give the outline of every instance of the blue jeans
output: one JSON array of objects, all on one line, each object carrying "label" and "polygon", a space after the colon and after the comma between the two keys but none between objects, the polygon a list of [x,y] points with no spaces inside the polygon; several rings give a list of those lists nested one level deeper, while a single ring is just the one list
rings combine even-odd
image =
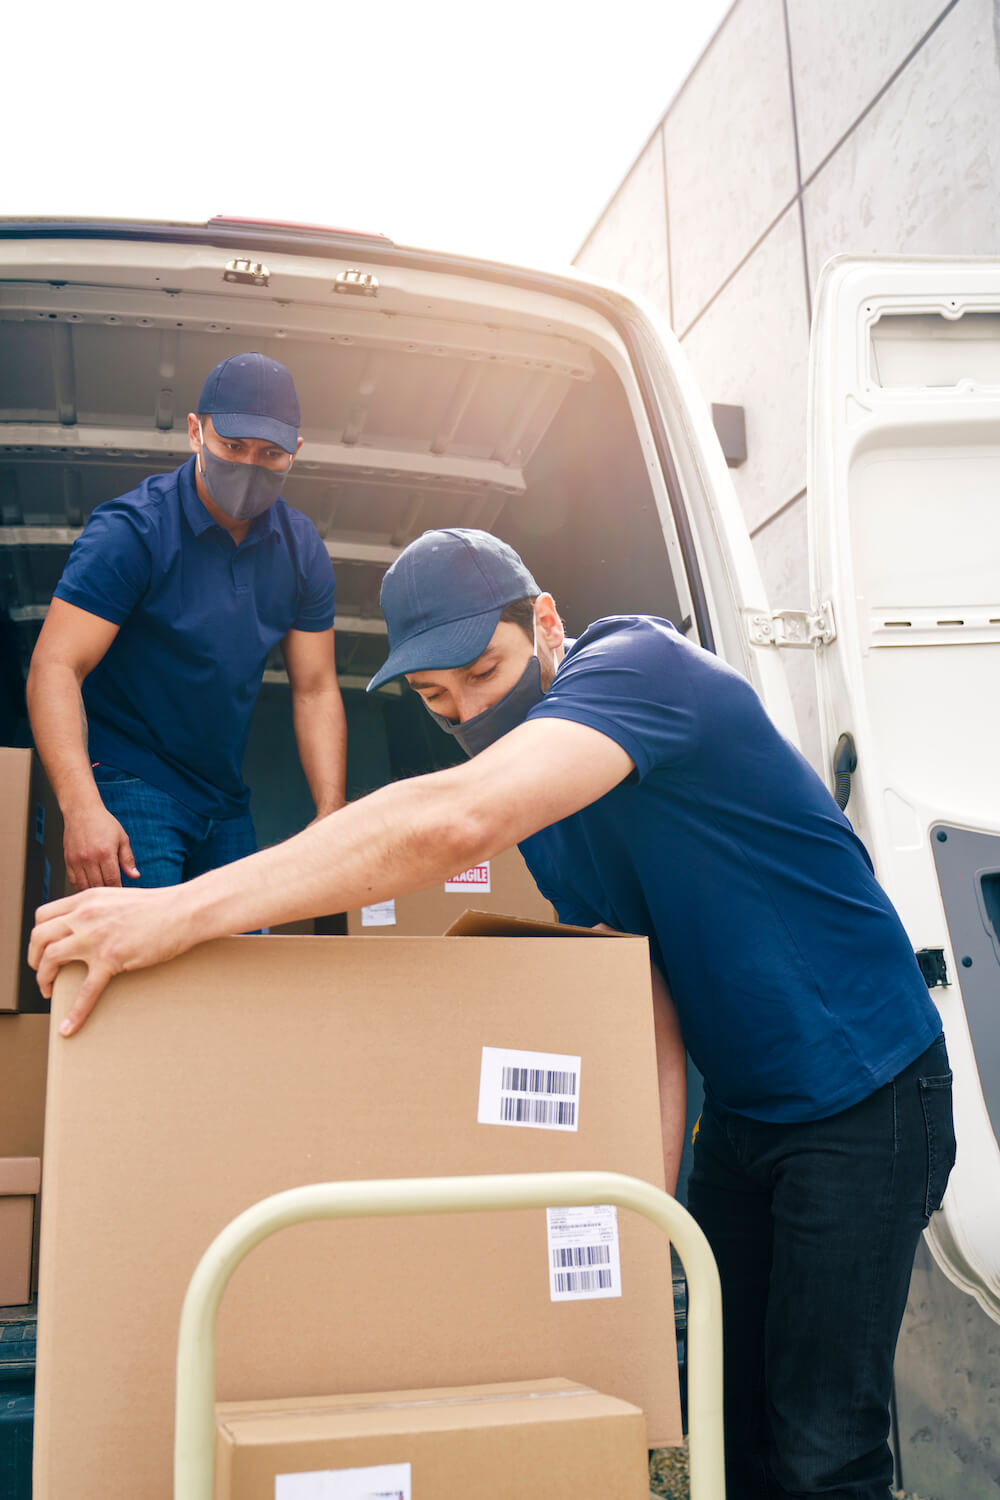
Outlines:
[{"label": "blue jeans", "polygon": [[893,1463],[887,1441],[894,1353],[919,1236],[942,1198],[955,1155],[948,1059],[943,1035],[921,1057],[867,1099],[825,1120],[792,1124],[766,1123],[717,1110],[707,1099],[696,1139],[687,1202],[717,1256],[723,1291],[727,1500],[784,1500],[822,1495],[823,1500],[889,1500]]},{"label": "blue jeans", "polygon": [[137,880],[123,876],[123,886],[148,888],[178,884],[256,852],[256,836],[249,811],[232,818],[215,819],[196,813],[169,794],[117,768],[101,763],[92,770],[104,805],[121,824],[129,838],[140,876]]}]

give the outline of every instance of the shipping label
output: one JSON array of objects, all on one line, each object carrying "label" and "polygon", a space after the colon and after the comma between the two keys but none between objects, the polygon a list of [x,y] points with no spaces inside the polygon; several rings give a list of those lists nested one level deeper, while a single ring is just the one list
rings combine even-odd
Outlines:
[{"label": "shipping label", "polygon": [[490,861],[487,860],[453,876],[444,882],[445,893],[489,894],[491,890],[491,872]]},{"label": "shipping label", "polygon": [[552,1301],[621,1297],[622,1289],[617,1210],[614,1205],[590,1206],[547,1209],[550,1296]]},{"label": "shipping label", "polygon": [[361,922],[363,927],[388,926],[396,925],[395,899],[391,899],[361,908]]},{"label": "shipping label", "polygon": [[478,1113],[478,1123],[577,1132],[579,1115],[581,1057],[511,1049],[483,1047]]},{"label": "shipping label", "polygon": [[275,1500],[412,1500],[411,1485],[411,1464],[402,1463],[346,1469],[317,1471],[280,1475],[275,1477]]}]

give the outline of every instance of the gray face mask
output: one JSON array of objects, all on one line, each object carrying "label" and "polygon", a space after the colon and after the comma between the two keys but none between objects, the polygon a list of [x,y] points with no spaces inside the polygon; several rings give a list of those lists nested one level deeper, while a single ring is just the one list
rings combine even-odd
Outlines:
[{"label": "gray face mask", "polygon": [[435,712],[426,705],[433,720],[447,733],[457,740],[467,755],[471,757],[483,750],[524,721],[530,709],[544,698],[536,640],[535,651],[518,680],[510,690],[493,705],[474,717],[462,723],[450,720]]},{"label": "gray face mask", "polygon": [[255,464],[233,462],[219,458],[207,449],[199,422],[199,435],[202,441],[200,471],[211,498],[220,509],[236,522],[249,521],[266,511],[278,497],[290,471],[294,454],[284,470],[274,471]]}]

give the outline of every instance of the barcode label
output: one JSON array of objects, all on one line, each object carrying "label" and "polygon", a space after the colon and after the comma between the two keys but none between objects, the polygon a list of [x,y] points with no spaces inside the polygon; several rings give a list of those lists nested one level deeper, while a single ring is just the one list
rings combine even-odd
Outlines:
[{"label": "barcode label", "polygon": [[396,925],[396,912],[394,899],[361,907],[361,921],[363,927]]},{"label": "barcode label", "polygon": [[611,1252],[609,1244],[566,1248],[557,1248],[552,1253],[552,1263],[555,1268],[601,1265],[611,1265]]},{"label": "barcode label", "polygon": [[580,1058],[566,1055],[483,1047],[477,1122],[517,1127],[577,1131],[580,1097]]},{"label": "barcode label", "polygon": [[575,1103],[557,1100],[501,1097],[501,1123],[526,1124],[536,1126],[557,1126],[574,1127],[576,1110]]},{"label": "barcode label", "polygon": [[612,1204],[547,1210],[550,1292],[551,1300],[556,1301],[622,1296],[617,1210]]},{"label": "barcode label", "polygon": [[592,1292],[612,1288],[612,1275],[610,1270],[601,1270],[597,1271],[585,1271],[574,1273],[557,1273],[553,1279],[556,1292],[567,1293]]},{"label": "barcode label", "polygon": [[486,894],[491,893],[491,869],[489,860],[458,873],[444,882],[444,892],[449,893],[463,893]]},{"label": "barcode label", "polygon": [[506,1091],[526,1093],[540,1093],[562,1095],[575,1095],[577,1087],[577,1073],[570,1071],[562,1071],[521,1067],[505,1067],[502,1071],[501,1087]]},{"label": "barcode label", "polygon": [[279,1475],[275,1477],[275,1500],[412,1500],[411,1467],[410,1463],[402,1463]]}]

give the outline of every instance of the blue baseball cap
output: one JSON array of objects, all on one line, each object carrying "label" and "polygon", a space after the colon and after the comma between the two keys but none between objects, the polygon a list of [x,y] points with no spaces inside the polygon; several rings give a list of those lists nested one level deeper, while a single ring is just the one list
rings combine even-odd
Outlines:
[{"label": "blue baseball cap", "polygon": [[515,551],[493,535],[477,529],[450,528],[425,532],[402,552],[385,574],[379,601],[387,624],[390,650],[387,660],[367,685],[368,693],[407,672],[458,667],[475,660],[486,648],[507,605],[540,592],[536,582]]},{"label": "blue baseball cap", "polygon": [[295,454],[301,417],[299,401],[291,374],[286,367],[275,360],[258,352],[234,354],[216,366],[205,380],[197,413],[211,415],[214,427],[220,436],[228,438],[256,438],[275,443],[289,453]]}]

